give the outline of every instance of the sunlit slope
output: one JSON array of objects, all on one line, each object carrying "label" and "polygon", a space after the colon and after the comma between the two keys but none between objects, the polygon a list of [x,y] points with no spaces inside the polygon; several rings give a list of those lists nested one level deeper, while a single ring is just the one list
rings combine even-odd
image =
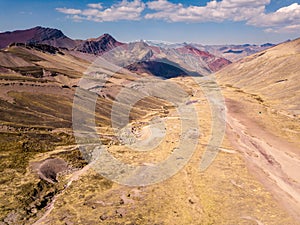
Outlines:
[{"label": "sunlit slope", "polygon": [[299,69],[300,51],[300,39],[285,43],[243,59],[235,63],[216,73],[217,78],[221,87],[226,101],[227,115],[227,135],[233,148],[242,153],[249,169],[282,206],[299,221],[300,197],[299,187],[300,181],[299,173],[300,151],[300,125],[299,121],[300,117],[300,73]]},{"label": "sunlit slope", "polygon": [[257,53],[229,66],[222,70],[216,73],[218,80],[223,84],[239,88],[246,92],[258,95],[261,99],[261,101],[267,101],[275,108],[281,111],[285,111],[289,114],[299,116],[300,112],[300,64],[299,66],[300,58],[300,38],[291,42],[285,43],[259,53]]},{"label": "sunlit slope", "polygon": [[[40,161],[36,157],[41,153],[43,159],[50,157],[59,157],[51,153],[56,147],[76,144],[72,135],[72,107],[74,95],[79,81],[91,63],[71,55],[66,51],[58,49],[53,53],[23,46],[12,46],[0,52],[0,159],[0,171],[2,175],[0,181],[0,221],[15,221],[8,224],[32,224],[25,220],[36,216],[38,212],[48,204],[55,193],[60,189],[59,185],[53,185],[39,179],[36,173],[32,173],[32,167],[30,161]],[[96,108],[96,121],[98,127],[106,127],[110,125],[111,109],[114,91],[120,89],[121,83],[133,78],[126,75],[115,74],[103,90],[104,94],[98,98]],[[163,110],[161,101],[153,98],[139,102],[137,109],[131,112],[131,119],[139,118],[159,109]],[[73,169],[80,168],[85,164],[77,148],[71,147],[72,150],[60,155]],[[114,139],[106,131],[99,136],[104,144]]]}]

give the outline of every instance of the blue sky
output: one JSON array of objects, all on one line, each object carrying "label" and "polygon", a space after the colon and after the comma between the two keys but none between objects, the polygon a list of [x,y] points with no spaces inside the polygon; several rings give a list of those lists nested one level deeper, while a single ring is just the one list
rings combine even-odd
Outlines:
[{"label": "blue sky", "polygon": [[110,33],[119,41],[132,41],[141,39],[152,40],[160,40],[172,42],[195,42],[205,44],[229,44],[279,42],[300,37],[300,2],[295,0],[220,0],[216,1],[194,0],[189,1],[175,0],[116,0],[110,1],[102,0],[78,0],[68,1],[46,0],[8,1],[0,0],[0,31],[25,29],[37,26],[51,27],[60,29],[68,36],[75,39],[85,39],[99,36],[105,33]]}]

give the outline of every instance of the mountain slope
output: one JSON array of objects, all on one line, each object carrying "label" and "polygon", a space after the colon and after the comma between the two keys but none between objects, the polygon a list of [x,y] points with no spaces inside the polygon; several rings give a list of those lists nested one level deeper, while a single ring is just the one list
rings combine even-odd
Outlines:
[{"label": "mountain slope", "polygon": [[257,178],[273,195],[276,200],[298,221],[300,221],[300,177],[298,172],[300,168],[300,74],[299,66],[300,56],[300,38],[291,42],[285,43],[264,51],[245,58],[231,65],[216,73],[219,84],[222,88],[226,103],[227,113],[227,134],[232,146],[236,149],[243,155],[249,169]]},{"label": "mountain slope", "polygon": [[218,72],[216,75],[221,82],[241,89],[246,92],[259,95],[262,99],[267,101],[275,107],[292,115],[300,115],[300,72],[299,68],[300,54],[300,39],[298,39],[293,41],[281,44],[272,48],[245,58],[238,62],[233,64]]},{"label": "mountain slope", "polygon": [[129,70],[136,73],[145,73],[153,75],[159,77],[167,79],[179,76],[185,76],[187,75],[184,71],[179,68],[166,63],[160,62],[151,61],[148,61],[144,62],[138,62],[130,65],[126,67]]},{"label": "mountain slope", "polygon": [[[126,52],[127,56],[126,61],[131,62],[132,61],[134,65],[127,67],[130,70],[134,72],[141,73],[147,72],[153,75],[156,75],[160,77],[167,77],[169,78],[187,74],[190,76],[206,76],[230,64],[231,62],[221,57],[217,57],[207,52],[198,50],[198,49],[190,46],[186,46],[181,48],[164,48],[156,46],[151,46],[144,42],[135,42],[124,45],[112,52],[112,55],[117,54],[123,54]],[[109,53],[103,57],[106,57],[111,53]]]},{"label": "mountain slope", "polygon": [[82,52],[91,54],[100,55],[116,47],[123,45],[123,43],[116,41],[112,36],[108,34],[105,34],[95,39],[89,39],[85,41],[83,41],[77,46],[76,46],[75,50]]},{"label": "mountain slope", "polygon": [[178,48],[179,52],[182,54],[191,54],[202,59],[205,63],[207,63],[208,68],[213,72],[215,72],[230,64],[231,62],[228,60],[224,58],[215,56],[210,53],[206,51],[202,51],[194,47],[190,46],[186,46],[184,47]]}]

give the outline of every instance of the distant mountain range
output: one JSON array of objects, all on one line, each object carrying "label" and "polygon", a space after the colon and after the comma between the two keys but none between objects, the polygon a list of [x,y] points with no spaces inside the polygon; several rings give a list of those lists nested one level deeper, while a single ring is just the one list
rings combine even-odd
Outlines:
[{"label": "distant mountain range", "polygon": [[[179,71],[178,70],[170,71],[171,67],[165,63],[154,61],[158,58],[165,57],[172,53],[168,52],[171,48],[177,54],[193,56],[200,66],[202,75],[206,75],[218,71],[232,62],[275,45],[268,43],[261,45],[252,45],[248,44],[242,45],[204,45],[193,43],[187,43],[175,44],[151,41],[139,41],[135,46],[135,51],[146,51],[147,53],[146,58],[142,59],[152,62],[140,63],[127,67],[133,71],[143,73],[149,73],[154,75],[163,71],[168,71],[167,77],[172,76]],[[104,34],[96,38],[92,38],[85,40],[74,40],[64,35],[62,31],[56,29],[37,26],[31,29],[0,33],[0,49],[4,49],[11,45],[15,45],[24,44],[33,48],[51,53],[56,52],[60,52],[60,49],[73,55],[91,62],[98,56],[110,51],[115,48],[121,46],[125,47],[129,45],[128,43],[122,43],[118,41],[109,34]]]},{"label": "distant mountain range", "polygon": [[201,50],[210,52],[210,53],[220,57],[223,57],[233,62],[237,61],[245,57],[256,53],[267,49],[271,47],[275,46],[275,44],[267,43],[260,45],[249,44],[237,45],[206,45],[206,46],[198,44],[192,44],[192,45]]},{"label": "distant mountain range", "polygon": [[160,41],[145,41],[147,44],[164,48],[178,48],[186,46],[191,46],[200,50],[208,52],[216,56],[225,58],[226,59],[231,61],[232,62],[237,61],[245,57],[264,50],[274,46],[276,45],[271,43],[266,43],[261,45],[249,44],[236,45],[232,44],[228,45],[204,45],[197,43],[171,43]]}]

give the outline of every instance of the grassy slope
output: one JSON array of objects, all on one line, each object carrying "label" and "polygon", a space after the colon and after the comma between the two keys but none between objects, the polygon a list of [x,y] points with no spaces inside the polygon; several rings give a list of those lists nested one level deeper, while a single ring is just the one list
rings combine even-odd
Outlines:
[{"label": "grassy slope", "polygon": [[300,39],[282,44],[265,51],[255,54],[227,67],[223,70],[219,71],[216,75],[222,84],[227,84],[234,87],[239,88],[248,93],[259,95],[264,100],[271,104],[273,108],[284,112],[296,117],[300,115],[299,102],[300,104],[300,91],[299,84],[300,80],[299,71],[300,49]]},{"label": "grassy slope", "polygon": [[[33,217],[48,204],[52,197],[61,190],[63,184],[53,185],[40,181],[36,175],[32,173],[30,163],[36,161],[36,158],[58,157],[65,160],[74,167],[80,168],[86,163],[77,149],[59,153],[50,153],[57,148],[75,144],[71,129],[72,113],[72,105],[75,89],[68,84],[76,84],[90,63],[68,54],[63,55],[59,54],[54,55],[19,47],[12,47],[1,53],[0,65],[16,73],[0,73],[1,96],[0,101],[0,119],[1,123],[0,136],[0,170],[2,175],[0,182],[0,218],[8,222],[20,224]],[[98,98],[96,121],[101,128],[110,125],[110,110],[112,101],[104,98]],[[147,105],[152,104],[154,109],[161,106],[161,102],[154,99],[149,99],[141,102],[139,108],[130,113],[132,118],[138,118],[146,115]],[[56,74],[54,76],[44,76],[38,73],[44,69]],[[103,135],[103,143],[110,141],[110,137]],[[61,88],[67,84],[70,88]]]}]

